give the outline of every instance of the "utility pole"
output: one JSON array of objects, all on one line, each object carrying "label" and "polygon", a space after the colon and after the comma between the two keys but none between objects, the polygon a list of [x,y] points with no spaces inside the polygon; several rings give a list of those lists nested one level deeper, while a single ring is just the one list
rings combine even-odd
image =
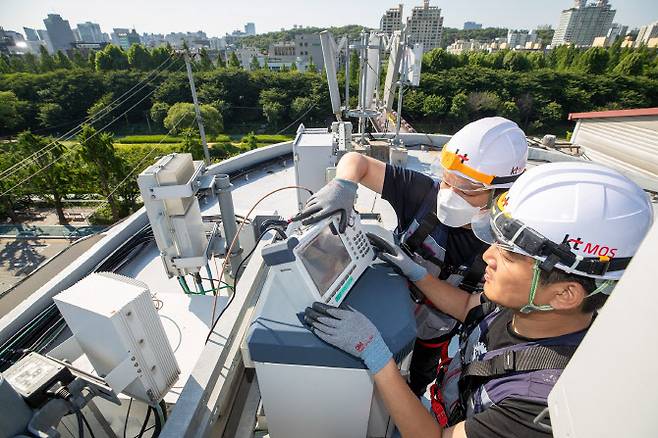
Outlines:
[{"label": "utility pole", "polygon": [[206,139],[202,116],[201,117],[200,108],[198,102],[194,80],[190,60],[189,53],[186,49],[183,54],[186,66],[193,101],[198,125],[201,139],[204,151],[205,161],[206,165],[210,164],[210,158],[209,154],[208,145]]}]

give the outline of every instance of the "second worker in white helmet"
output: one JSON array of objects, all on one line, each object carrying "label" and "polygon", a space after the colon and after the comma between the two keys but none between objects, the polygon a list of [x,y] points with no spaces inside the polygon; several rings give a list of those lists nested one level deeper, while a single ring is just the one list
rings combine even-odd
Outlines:
[{"label": "second worker in white helmet", "polygon": [[[475,236],[470,228],[471,218],[487,206],[496,189],[509,187],[526,169],[528,148],[524,133],[514,122],[501,117],[489,117],[470,123],[457,132],[443,148],[440,157],[432,167],[432,177],[419,172],[390,165],[358,153],[349,153],[342,157],[337,167],[336,178],[315,194],[296,218],[311,223],[339,211],[345,216],[353,207],[359,183],[381,194],[393,207],[397,217],[397,226],[394,232],[396,243],[404,251],[398,251],[396,256],[381,254],[410,280],[410,289],[418,304],[416,311],[418,336],[414,349],[410,372],[410,386],[416,395],[421,396],[430,382],[436,377],[436,368],[442,355],[446,356],[449,342],[457,326],[457,321],[434,307],[418,289],[440,290],[447,287],[458,287],[473,293],[479,289],[485,271],[481,255],[488,247]],[[373,241],[374,246],[384,242]]]}]

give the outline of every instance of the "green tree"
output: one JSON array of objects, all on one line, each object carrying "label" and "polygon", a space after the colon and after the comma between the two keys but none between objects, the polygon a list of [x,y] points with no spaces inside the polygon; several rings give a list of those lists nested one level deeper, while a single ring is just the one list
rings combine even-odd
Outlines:
[{"label": "green tree", "polygon": [[424,54],[422,62],[424,71],[435,72],[449,69],[460,66],[459,57],[449,53],[445,50],[441,48],[434,49]]},{"label": "green tree", "polygon": [[575,69],[587,74],[601,74],[606,70],[609,60],[609,54],[607,50],[601,47],[593,47],[588,49],[579,56],[575,63]]},{"label": "green tree", "polygon": [[199,53],[199,60],[197,63],[198,69],[202,71],[209,71],[214,69],[214,66],[211,60],[207,50],[204,48],[202,48]]},{"label": "green tree", "polygon": [[298,71],[298,68],[296,62],[293,62],[290,67],[290,71]]},{"label": "green tree", "polygon": [[283,118],[285,114],[287,97],[286,93],[282,89],[276,88],[262,90],[259,97],[259,103],[263,109],[263,113],[269,123],[276,127]]},{"label": "green tree", "polygon": [[145,71],[150,70],[154,67],[156,67],[152,65],[152,60],[151,53],[140,44],[132,44],[129,49],[127,53],[127,57],[130,67],[139,70]]},{"label": "green tree", "polygon": [[499,115],[508,119],[518,122],[519,120],[519,111],[517,105],[514,101],[506,101],[501,103],[499,110]]},{"label": "green tree", "polygon": [[[164,126],[174,134],[182,131],[184,127],[188,127],[194,124],[196,117],[193,103],[179,102],[170,107],[164,120]],[[223,129],[223,122],[222,117],[218,110],[212,106],[206,104],[200,106],[200,111],[204,126],[205,131],[210,134],[219,134]]]},{"label": "green tree", "polygon": [[154,102],[149,112],[151,119],[157,124],[164,127],[163,123],[166,116],[170,107],[171,106],[164,102]]},{"label": "green tree", "polygon": [[89,68],[94,69],[96,68],[96,51],[92,51],[94,50],[90,51],[88,56],[87,63]]},{"label": "green tree", "polygon": [[453,96],[449,113],[449,116],[455,121],[460,123],[466,120],[467,116],[467,108],[468,96],[464,92],[460,92],[454,96]]},{"label": "green tree", "polygon": [[181,134],[183,139],[181,146],[181,151],[185,153],[191,153],[194,160],[203,160],[205,156],[202,143],[198,131],[191,128],[187,128],[183,129]]},{"label": "green tree", "polygon": [[253,131],[251,132],[250,132],[241,139],[241,143],[246,146],[247,150],[252,150],[257,149],[258,145],[257,143],[257,139]]},{"label": "green tree", "polygon": [[613,70],[613,73],[624,75],[632,76],[641,75],[643,71],[644,66],[644,62],[642,54],[635,51],[623,57]]},{"label": "green tree", "polygon": [[467,109],[471,119],[478,119],[484,117],[494,116],[498,114],[498,110],[500,106],[500,99],[494,92],[473,92],[468,95],[467,102]]},{"label": "green tree", "polygon": [[226,63],[224,59],[222,58],[221,53],[218,55],[217,62],[217,69],[221,69],[226,68]]},{"label": "green tree", "polygon": [[0,132],[5,131],[12,131],[23,123],[22,109],[28,103],[19,100],[13,91],[0,91]]},{"label": "green tree", "polygon": [[171,56],[171,52],[169,48],[162,46],[153,49],[150,54],[151,56],[151,64],[154,69],[162,65],[167,65],[166,62]]},{"label": "green tree", "polygon": [[349,72],[349,79],[351,87],[358,83],[359,79],[359,64],[360,62],[358,53],[355,51],[351,51],[350,57]]},{"label": "green tree", "polygon": [[95,61],[96,65],[95,66],[97,71],[120,70],[124,70],[129,67],[128,56],[120,47],[111,44],[106,46],[103,50],[97,53]]},{"label": "green tree", "polygon": [[39,51],[40,49],[39,60],[40,58],[40,63],[39,67],[41,72],[47,72],[52,71],[56,68],[56,64],[52,56],[48,52],[44,46],[40,46]]},{"label": "green tree", "polygon": [[88,117],[92,118],[96,118],[110,111],[110,104],[114,101],[112,92],[106,93],[93,104],[87,111]]},{"label": "green tree", "polygon": [[10,66],[7,58],[5,55],[1,55],[0,58],[0,73],[4,74],[13,72],[12,71],[11,66]]},{"label": "green tree", "polygon": [[309,63],[308,63],[306,71],[309,72],[313,73],[317,73],[318,71],[317,65],[314,62],[312,56],[309,59]]},{"label": "green tree", "polygon": [[112,219],[117,222],[120,218],[120,212],[119,203],[113,191],[112,183],[123,180],[124,170],[121,160],[117,157],[113,142],[113,138],[111,134],[104,132],[99,133],[96,129],[89,125],[84,125],[77,138],[80,144],[80,154],[83,159],[90,167],[92,171],[92,176],[98,184],[98,190],[101,195],[106,198],[112,213]]},{"label": "green tree", "polygon": [[32,53],[26,53],[23,57],[25,68],[26,71],[30,73],[39,73],[39,65],[37,57]]},{"label": "green tree", "polygon": [[291,109],[293,117],[299,117],[307,111],[313,106],[317,105],[316,99],[312,97],[297,97],[292,100]]},{"label": "green tree", "polygon": [[448,108],[446,99],[442,96],[430,95],[425,98],[422,108],[422,111],[425,116],[435,118],[443,116]]},{"label": "green tree", "polygon": [[258,70],[261,68],[260,64],[255,56],[252,56],[252,58],[249,65],[249,68],[251,71]]},{"label": "green tree", "polygon": [[54,58],[56,68],[63,69],[68,69],[72,68],[72,64],[70,60],[66,54],[64,54],[60,49],[56,54]]},{"label": "green tree", "polygon": [[413,120],[417,117],[421,117],[423,114],[423,106],[424,102],[427,97],[422,91],[414,89],[406,92],[403,99],[403,114],[408,114]]},{"label": "green tree", "polygon": [[70,190],[70,177],[71,173],[68,164],[69,160],[61,159],[62,155],[68,152],[61,143],[57,142],[50,138],[35,135],[28,131],[20,134],[17,139],[17,147],[23,156],[30,156],[34,157],[27,170],[33,175],[28,182],[32,191],[39,196],[47,200],[55,208],[60,225],[68,222],[64,215],[64,208],[63,201],[65,196]]},{"label": "green tree", "polygon": [[551,126],[558,122],[562,120],[564,116],[562,107],[559,103],[552,101],[538,109],[540,120],[541,122],[547,125]]},{"label": "green tree", "polygon": [[503,60],[503,68],[512,71],[527,71],[531,69],[531,63],[525,55],[520,52],[516,51],[509,51],[505,56]]},{"label": "green tree", "polygon": [[64,110],[62,106],[57,103],[49,102],[50,103],[45,103],[38,106],[38,110],[37,119],[40,122],[41,126],[47,128],[57,126],[63,123],[66,115]]},{"label": "green tree", "polygon": [[239,60],[235,52],[231,52],[227,64],[229,68],[237,68],[237,69],[241,68],[241,65]]}]

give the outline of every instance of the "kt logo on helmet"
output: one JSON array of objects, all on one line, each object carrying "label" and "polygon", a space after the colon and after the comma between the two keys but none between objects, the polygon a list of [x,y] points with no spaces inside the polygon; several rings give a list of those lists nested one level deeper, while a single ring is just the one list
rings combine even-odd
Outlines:
[{"label": "kt logo on helmet", "polygon": [[570,234],[566,234],[562,242],[563,243],[567,243],[572,249],[585,252],[585,253],[601,257],[615,257],[617,248],[612,248],[598,244],[590,242],[586,242],[581,239],[581,237],[574,238],[570,238]]}]

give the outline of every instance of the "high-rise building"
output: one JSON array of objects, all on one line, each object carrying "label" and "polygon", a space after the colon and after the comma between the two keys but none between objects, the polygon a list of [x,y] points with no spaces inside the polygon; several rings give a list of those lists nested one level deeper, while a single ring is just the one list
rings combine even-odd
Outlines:
[{"label": "high-rise building", "polygon": [[42,29],[38,29],[37,32],[40,41],[44,43],[47,50],[51,54],[55,52],[54,48],[51,41],[48,33],[47,30]]},{"label": "high-rise building", "polygon": [[57,14],[48,14],[47,18],[43,20],[46,27],[51,44],[54,52],[60,50],[65,51],[71,48],[71,45],[75,40],[74,36],[68,21],[67,20],[63,20],[61,16]]},{"label": "high-rise building", "polygon": [[537,42],[537,34],[531,31],[523,30],[516,30],[508,29],[507,40],[508,47],[512,49],[520,47],[520,48],[524,48],[528,42],[533,43]]},{"label": "high-rise building", "polygon": [[470,21],[466,22],[465,22],[463,26],[463,30],[471,30],[482,29],[482,25],[483,24]]},{"label": "high-rise building", "polygon": [[24,33],[25,31],[25,36],[27,41],[39,41],[39,38],[36,30],[32,28],[23,27]]},{"label": "high-rise building", "polygon": [[256,35],[255,24],[256,23],[250,22],[249,22],[244,26],[246,35],[253,36],[251,35]]},{"label": "high-rise building", "polygon": [[571,44],[582,47],[591,46],[595,38],[601,36],[606,36],[612,24],[616,11],[612,9],[607,0],[599,0],[594,4],[587,5],[586,0],[575,0],[574,7],[562,11],[559,23],[554,35],[551,45],[554,47],[565,44]]},{"label": "high-rise building", "polygon": [[90,22],[86,22],[84,23],[80,23],[76,26],[80,36],[80,40],[86,42],[91,42],[96,43],[105,42],[101,29],[99,24]]},{"label": "high-rise building", "polygon": [[403,5],[399,4],[398,8],[391,8],[386,11],[382,17],[380,21],[380,30],[390,36],[395,31],[402,30],[402,23]]},{"label": "high-rise building", "polygon": [[635,40],[635,46],[638,47],[642,45],[649,45],[649,41],[650,39],[658,37],[658,21],[649,24],[641,27]]},{"label": "high-rise building", "polygon": [[125,50],[128,50],[132,44],[140,44],[141,40],[135,29],[130,30],[126,28],[114,28],[112,35],[112,42]]},{"label": "high-rise building", "polygon": [[423,6],[417,6],[412,9],[411,16],[407,18],[407,29],[409,33],[409,41],[411,44],[422,43],[425,52],[439,47],[441,39],[443,27],[443,18],[439,7],[429,5],[429,0],[423,0]]}]

